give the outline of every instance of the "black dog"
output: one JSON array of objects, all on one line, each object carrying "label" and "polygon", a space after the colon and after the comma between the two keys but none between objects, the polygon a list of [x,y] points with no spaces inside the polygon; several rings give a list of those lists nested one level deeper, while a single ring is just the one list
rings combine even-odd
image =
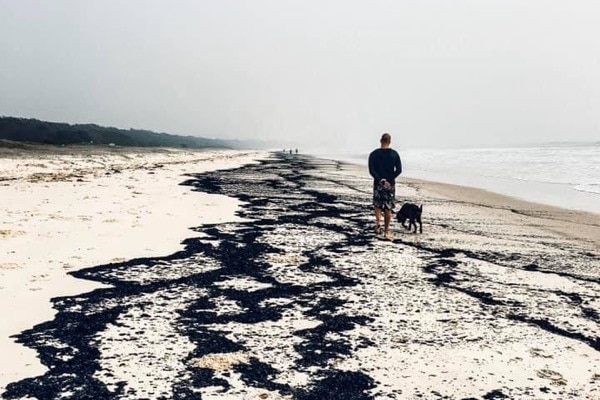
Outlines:
[{"label": "black dog", "polygon": [[[417,228],[416,222],[419,222],[420,233],[422,233],[422,225],[421,218],[423,207],[415,204],[409,203],[404,203],[397,215],[397,221],[401,223],[407,230],[411,230],[411,226],[415,225],[414,226],[414,231],[416,234]],[[407,219],[409,220],[408,226],[404,225]]]}]

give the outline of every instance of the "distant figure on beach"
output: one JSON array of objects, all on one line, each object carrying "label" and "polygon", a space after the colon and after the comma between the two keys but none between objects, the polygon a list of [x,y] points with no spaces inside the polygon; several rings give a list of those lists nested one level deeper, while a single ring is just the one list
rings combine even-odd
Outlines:
[{"label": "distant figure on beach", "polygon": [[295,154],[298,154],[298,150],[297,147],[295,150]]},{"label": "distant figure on beach", "polygon": [[373,191],[373,202],[376,220],[375,233],[381,233],[381,215],[384,214],[384,234],[387,239],[393,239],[390,228],[390,223],[393,210],[395,206],[395,179],[401,174],[402,170],[401,162],[399,154],[390,147],[391,143],[391,134],[385,133],[381,136],[379,148],[370,153],[368,162],[370,175],[374,178]]},{"label": "distant figure on beach", "polygon": [[289,152],[290,156],[292,153],[292,149],[290,149]]}]

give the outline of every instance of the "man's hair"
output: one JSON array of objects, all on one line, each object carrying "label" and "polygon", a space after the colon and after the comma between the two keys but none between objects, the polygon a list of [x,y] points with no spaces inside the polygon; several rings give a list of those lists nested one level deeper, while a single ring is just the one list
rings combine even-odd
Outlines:
[{"label": "man's hair", "polygon": [[390,143],[391,141],[391,135],[388,133],[383,133],[380,140],[381,143]]}]

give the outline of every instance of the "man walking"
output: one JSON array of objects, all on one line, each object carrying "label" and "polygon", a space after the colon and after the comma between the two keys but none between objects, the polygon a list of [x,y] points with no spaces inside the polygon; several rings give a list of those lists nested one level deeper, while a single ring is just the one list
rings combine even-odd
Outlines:
[{"label": "man walking", "polygon": [[381,233],[381,215],[384,214],[384,236],[391,241],[393,237],[390,230],[390,223],[394,207],[395,195],[395,180],[402,172],[401,162],[399,154],[394,150],[390,148],[391,141],[391,137],[389,133],[384,133],[381,137],[380,141],[381,147],[370,153],[368,162],[370,175],[374,178],[373,195],[373,203],[375,212],[376,222],[375,231],[377,234]]}]

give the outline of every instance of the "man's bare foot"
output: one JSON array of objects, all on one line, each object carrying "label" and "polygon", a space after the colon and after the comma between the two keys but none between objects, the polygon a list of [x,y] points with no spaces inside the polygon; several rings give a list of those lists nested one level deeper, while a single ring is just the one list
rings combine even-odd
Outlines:
[{"label": "man's bare foot", "polygon": [[384,237],[388,240],[393,240],[394,238],[392,233],[389,230],[385,232]]},{"label": "man's bare foot", "polygon": [[376,224],[375,228],[374,229],[375,234],[380,234],[381,232],[381,228],[379,224]]}]

